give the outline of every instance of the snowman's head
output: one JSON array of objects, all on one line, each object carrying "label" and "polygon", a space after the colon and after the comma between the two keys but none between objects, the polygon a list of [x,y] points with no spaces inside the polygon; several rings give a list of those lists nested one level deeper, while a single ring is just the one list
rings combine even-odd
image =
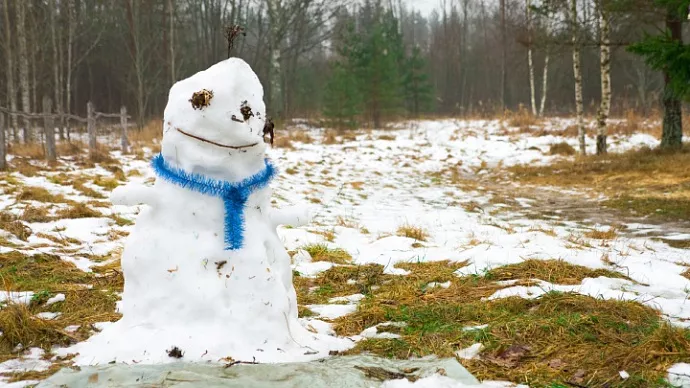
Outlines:
[{"label": "snowman's head", "polygon": [[266,111],[263,99],[263,88],[258,78],[247,63],[236,57],[221,62],[184,80],[177,82],[170,90],[168,103],[164,115],[164,131],[162,145],[162,153],[165,159],[190,172],[216,176],[227,179],[242,178],[238,172],[262,166],[266,148],[263,131],[266,120]]}]

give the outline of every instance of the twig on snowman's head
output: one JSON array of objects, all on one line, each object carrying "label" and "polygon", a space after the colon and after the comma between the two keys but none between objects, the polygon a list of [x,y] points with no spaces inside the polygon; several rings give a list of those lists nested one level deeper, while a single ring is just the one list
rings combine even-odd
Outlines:
[{"label": "twig on snowman's head", "polygon": [[238,25],[231,25],[225,27],[224,35],[227,41],[227,55],[230,59],[232,48],[233,50],[235,40],[239,35],[246,36],[246,31],[245,33],[244,28]]}]

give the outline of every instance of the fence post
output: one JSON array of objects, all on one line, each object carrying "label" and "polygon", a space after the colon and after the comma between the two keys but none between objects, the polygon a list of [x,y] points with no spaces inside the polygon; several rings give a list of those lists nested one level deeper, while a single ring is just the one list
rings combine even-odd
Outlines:
[{"label": "fence post", "polygon": [[121,138],[121,143],[122,153],[128,153],[129,142],[127,136],[127,110],[125,106],[122,106],[120,113],[121,131],[122,129]]},{"label": "fence post", "polygon": [[[5,114],[0,112],[0,171],[3,171],[7,169],[6,158],[6,146],[5,129],[4,122]],[[8,125],[10,121],[12,120],[8,120]]]},{"label": "fence post", "polygon": [[95,124],[95,113],[93,104],[90,100],[87,104],[87,128],[88,138],[89,152],[91,159],[95,158],[97,154],[97,140]]},{"label": "fence post", "polygon": [[52,105],[52,101],[48,96],[44,96],[42,101],[43,109],[43,113],[47,116],[44,116],[45,151],[46,159],[49,161],[56,161],[56,146],[54,124],[53,117],[47,115],[51,114]]}]

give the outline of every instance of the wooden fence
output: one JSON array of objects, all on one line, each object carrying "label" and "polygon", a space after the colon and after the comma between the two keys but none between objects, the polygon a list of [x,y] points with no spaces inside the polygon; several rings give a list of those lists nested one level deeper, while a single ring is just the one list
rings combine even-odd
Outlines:
[{"label": "wooden fence", "polygon": [[97,154],[97,136],[96,123],[99,118],[119,118],[121,131],[120,141],[123,154],[128,152],[129,144],[127,136],[127,122],[131,117],[127,115],[126,107],[122,107],[119,113],[110,113],[96,112],[92,102],[87,102],[87,118],[65,113],[51,113],[53,103],[49,97],[43,97],[43,113],[29,113],[14,111],[0,107],[0,170],[7,170],[6,160],[8,139],[5,133],[12,120],[5,121],[5,114],[9,117],[21,117],[25,119],[25,124],[22,139],[24,143],[31,142],[29,121],[43,119],[43,131],[45,139],[44,147],[46,160],[55,161],[57,157],[55,137],[55,120],[59,120],[61,129],[65,129],[69,141],[69,120],[86,124],[88,137],[89,154],[93,160]]}]

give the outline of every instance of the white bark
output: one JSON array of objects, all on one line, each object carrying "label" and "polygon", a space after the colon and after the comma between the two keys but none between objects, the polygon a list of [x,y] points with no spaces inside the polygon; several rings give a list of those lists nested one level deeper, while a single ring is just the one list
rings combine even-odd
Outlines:
[{"label": "white bark", "polygon": [[601,83],[601,102],[597,114],[597,154],[605,154],[607,151],[606,141],[607,131],[607,121],[610,113],[611,95],[610,51],[610,26],[609,15],[604,9],[603,5],[599,3],[598,10],[598,18],[600,25],[600,61]]},{"label": "white bark", "polygon": [[[29,71],[29,63],[28,56],[25,24],[26,12],[26,5],[24,1],[16,1],[17,9],[17,33],[19,53],[19,68],[20,86],[22,105],[22,111],[27,114],[31,113],[30,98]],[[30,120],[24,117],[23,140],[25,143],[30,141]]]},{"label": "white bark", "polygon": [[127,111],[125,106],[122,106],[120,111],[121,117],[120,115],[121,131],[121,147],[123,153],[127,153],[129,148],[129,142],[127,136]]},{"label": "white bark", "polygon": [[532,114],[535,116],[537,115],[536,98],[535,82],[534,69],[533,59],[532,38],[532,31],[531,8],[531,0],[526,0],[526,10],[528,42],[528,64],[530,87],[530,98]]},{"label": "white bark", "polygon": [[547,98],[548,86],[548,77],[549,71],[550,53],[547,48],[545,55],[543,72],[542,85],[541,101],[540,102],[539,116],[543,116],[545,108]]},{"label": "white bark", "polygon": [[[71,95],[72,61],[74,34],[75,34],[73,0],[66,0],[67,12],[68,25],[67,50],[67,55],[66,78],[65,83],[66,97],[66,101],[65,105],[67,114],[71,113]],[[67,135],[69,138],[69,133]]]},{"label": "white bark", "polygon": [[572,27],[573,59],[573,63],[575,90],[575,99],[578,133],[580,151],[582,155],[586,154],[585,140],[584,111],[583,105],[582,84],[581,59],[580,50],[579,23],[577,15],[577,0],[570,0],[570,15]]},{"label": "white bark", "polygon": [[[56,24],[56,13],[58,5],[58,0],[53,0],[49,6],[52,50],[53,70],[53,85],[54,92],[55,110],[57,114],[62,114],[61,92],[60,71],[60,61],[58,45],[58,40]],[[59,137],[63,138],[62,130]],[[59,122],[61,124],[61,118]]]},{"label": "white bark", "polygon": [[0,113],[0,171],[3,171],[7,169],[6,160],[6,141],[5,136],[4,117],[4,113]]},{"label": "white bark", "polygon": [[95,110],[92,102],[89,101],[87,104],[87,128],[89,151],[90,155],[93,160],[97,154],[97,136],[95,118]]},{"label": "white bark", "polygon": [[[14,59],[12,47],[12,33],[9,14],[9,0],[4,0],[4,17],[5,31],[6,53],[6,57],[7,65],[6,72],[7,92],[9,104],[9,109],[14,112],[17,111],[17,105],[14,76]],[[10,119],[7,124],[12,128],[13,138],[15,142],[18,140],[16,131],[18,126],[17,117],[13,115],[10,115]]]},{"label": "white bark", "polygon": [[[50,161],[56,161],[56,146],[55,141],[54,122],[52,117],[45,116],[44,121],[45,147],[46,159]],[[51,106],[52,104],[50,99],[48,96],[44,96],[42,101],[44,114],[51,114]]]}]

